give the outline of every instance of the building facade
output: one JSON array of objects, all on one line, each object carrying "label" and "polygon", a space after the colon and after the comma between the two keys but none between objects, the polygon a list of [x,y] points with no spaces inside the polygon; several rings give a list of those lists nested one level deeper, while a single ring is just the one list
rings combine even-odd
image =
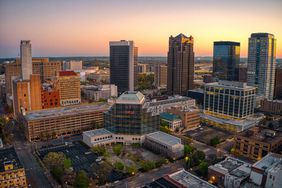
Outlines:
[{"label": "building facade", "polygon": [[59,74],[58,81],[58,85],[60,97],[60,102],[61,106],[64,106],[77,104],[81,103],[81,94],[80,83],[80,79],[79,75],[72,71],[60,71]]},{"label": "building facade", "polygon": [[167,87],[167,65],[165,64],[157,64],[159,65],[155,65],[154,70],[154,83],[156,87],[165,88]]},{"label": "building facade", "polygon": [[282,100],[282,67],[277,67],[276,69],[275,78],[274,93],[274,99]]},{"label": "building facade", "polygon": [[281,115],[282,113],[282,100],[269,100],[265,99],[261,101],[261,107],[259,109],[264,112],[274,114]]},{"label": "building facade", "polygon": [[113,105],[109,110],[110,111],[105,112],[105,128],[111,132],[116,134],[131,135],[142,135],[150,133],[159,130],[160,119],[158,115],[152,115],[152,113],[147,111],[147,108],[144,106],[145,102],[145,97],[142,93],[138,92],[129,91],[124,93],[117,99]]},{"label": "building facade", "polygon": [[243,64],[240,64],[239,67],[239,77],[238,81],[241,82],[247,82],[247,65]]},{"label": "building facade", "polygon": [[179,116],[171,113],[165,112],[160,114],[161,122],[163,124],[168,124],[168,128],[173,131],[180,130],[178,129],[182,128],[182,121]]},{"label": "building facade", "polygon": [[14,148],[7,148],[5,149],[1,149],[0,152],[0,187],[2,188],[17,187],[26,188],[28,187],[26,179],[25,170],[20,161],[18,157]]},{"label": "building facade", "polygon": [[29,79],[31,74],[32,74],[32,59],[31,44],[29,40],[22,40],[20,44],[20,59],[22,71],[21,70],[21,75],[23,80],[27,80]]},{"label": "building facade", "polygon": [[253,86],[257,88],[257,94],[263,96],[268,99],[272,100],[274,92],[275,73],[276,63],[276,40],[273,34],[265,33],[253,33],[249,39],[248,56],[248,66],[247,75],[248,73],[247,81],[248,85]]},{"label": "building facade", "polygon": [[259,160],[270,152],[276,152],[282,149],[282,137],[281,133],[272,130],[266,129],[262,129],[258,127],[253,127],[252,129],[248,130],[245,131],[235,136],[235,146],[234,144],[235,152],[236,154],[242,156],[246,157],[252,160]]},{"label": "building facade", "polygon": [[57,76],[61,70],[61,62],[59,61],[49,61],[49,59],[47,58],[33,58],[32,61],[33,61],[32,66],[33,70],[33,74],[39,74],[40,76],[41,82],[44,83],[45,81],[54,80],[55,80]]},{"label": "building facade", "polygon": [[224,118],[228,118],[237,119],[244,118],[253,114],[255,106],[255,93],[256,95],[255,87],[247,86],[246,83],[227,81],[220,81],[212,83],[206,84],[205,83],[204,104],[204,113],[210,114]]},{"label": "building facade", "polygon": [[239,70],[240,56],[240,44],[239,42],[221,41],[216,41],[218,42],[214,42],[213,63],[213,75],[216,79],[221,80],[238,81]]},{"label": "building facade", "polygon": [[192,36],[188,37],[182,34],[179,34],[179,35],[175,37],[171,36],[169,39],[169,45],[168,58],[167,63],[168,61],[167,76],[167,90],[170,95],[175,95],[177,94],[182,95],[186,95],[187,91],[191,89],[193,89],[194,73],[194,53],[193,46],[194,40]]},{"label": "building facade", "polygon": [[134,76],[136,71],[134,69],[134,53],[135,49],[133,41],[128,41],[122,40],[120,41],[113,41],[109,43],[110,47],[110,83],[116,85],[118,88],[118,93],[122,93],[126,91],[133,91],[134,89]]},{"label": "building facade", "polygon": [[44,140],[53,139],[64,136],[68,136],[81,133],[84,131],[90,130],[96,128],[97,125],[103,124],[103,113],[108,110],[108,105],[102,104],[104,105],[85,105],[64,107],[52,109],[42,110],[29,112],[25,115],[21,117],[23,123],[25,128],[25,136],[29,142]]}]

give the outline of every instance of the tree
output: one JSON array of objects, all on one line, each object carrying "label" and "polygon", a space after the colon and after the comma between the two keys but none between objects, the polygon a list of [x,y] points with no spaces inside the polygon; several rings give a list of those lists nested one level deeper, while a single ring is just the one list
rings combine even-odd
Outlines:
[{"label": "tree", "polygon": [[195,166],[199,165],[200,161],[203,161],[205,158],[205,153],[201,151],[197,151],[199,150],[195,151],[192,155],[191,160],[191,166]]},{"label": "tree", "polygon": [[135,175],[137,171],[137,168],[133,165],[131,166],[126,166],[126,172],[131,175]]},{"label": "tree", "polygon": [[74,187],[79,188],[88,188],[89,186],[89,179],[86,173],[84,172],[86,171],[80,170],[77,175],[75,179],[74,186]]},{"label": "tree", "polygon": [[94,146],[93,148],[92,146],[92,151],[95,153],[97,153],[104,156],[104,154],[105,156],[107,152],[105,147],[103,146]]},{"label": "tree", "polygon": [[208,173],[208,163],[206,161],[202,161],[199,166],[199,170],[201,175],[206,177]]},{"label": "tree", "polygon": [[143,161],[142,160],[141,165],[142,170],[146,172],[151,170],[155,168],[156,166],[154,162],[152,161],[151,161],[145,160],[147,161]]},{"label": "tree", "polygon": [[64,173],[64,170],[62,166],[54,166],[50,171],[53,176],[56,180],[57,181],[61,183],[61,180]]},{"label": "tree", "polygon": [[65,159],[65,155],[61,152],[49,152],[43,159],[44,164],[48,167],[46,168],[52,169],[53,167],[62,166],[63,168],[64,161]]},{"label": "tree", "polygon": [[220,140],[218,136],[215,137],[210,140],[210,144],[211,146],[215,146],[220,143]]},{"label": "tree", "polygon": [[114,167],[118,170],[122,171],[124,168],[124,164],[121,162],[115,162]]},{"label": "tree", "polygon": [[167,163],[167,159],[163,158],[162,158],[158,160],[157,160],[155,164],[156,168],[158,168],[162,166],[162,165]]},{"label": "tree", "polygon": [[184,155],[187,156],[189,154],[194,153],[192,152],[196,149],[191,146],[187,144],[185,144],[184,147]]},{"label": "tree", "polygon": [[72,162],[70,158],[65,158],[63,162],[64,169],[66,170],[70,168],[71,168],[72,164]]},{"label": "tree", "polygon": [[121,144],[117,144],[113,146],[113,151],[118,157],[120,155],[123,149],[123,145]]}]

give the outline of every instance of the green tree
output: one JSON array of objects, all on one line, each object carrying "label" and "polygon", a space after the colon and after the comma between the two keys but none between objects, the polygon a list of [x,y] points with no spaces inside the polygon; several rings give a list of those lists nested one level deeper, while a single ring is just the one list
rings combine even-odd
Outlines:
[{"label": "green tree", "polygon": [[210,140],[210,144],[211,146],[215,146],[220,143],[220,140],[218,136],[215,137]]},{"label": "green tree", "polygon": [[49,152],[43,159],[43,161],[47,168],[52,169],[53,167],[57,167],[59,166],[63,167],[64,162],[65,158],[65,155],[61,152]]},{"label": "green tree", "polygon": [[206,177],[208,173],[208,163],[206,161],[202,161],[199,166],[199,170],[202,176]]},{"label": "green tree", "polygon": [[65,158],[63,162],[64,169],[66,169],[66,170],[70,168],[71,168],[72,164],[72,162],[70,158]]},{"label": "green tree", "polygon": [[192,152],[196,149],[195,148],[187,144],[185,144],[184,147],[184,155],[187,156],[189,154],[194,153]]},{"label": "green tree", "polygon": [[57,181],[60,183],[62,183],[62,177],[64,173],[64,170],[62,166],[54,166],[56,167],[52,167],[52,169],[50,171],[52,175],[56,180]]},{"label": "green tree", "polygon": [[118,157],[120,155],[123,149],[123,145],[121,144],[117,144],[113,146],[113,151]]},{"label": "green tree", "polygon": [[89,179],[86,173],[84,173],[86,172],[82,170],[80,171],[79,171],[75,179],[74,183],[74,187],[77,188],[88,188],[89,186]]},{"label": "green tree", "polygon": [[152,161],[151,161],[145,160],[147,161],[143,161],[142,160],[141,165],[142,170],[146,172],[151,170],[155,168],[156,166],[154,162]]},{"label": "green tree", "polygon": [[126,172],[131,175],[135,175],[137,171],[137,168],[133,165],[131,166],[126,166]]},{"label": "green tree", "polygon": [[115,162],[114,167],[118,170],[122,171],[124,168],[124,164],[121,162]]},{"label": "green tree", "polygon": [[103,146],[94,146],[93,148],[92,146],[92,151],[95,153],[97,153],[104,156],[104,154],[105,156],[107,152],[105,147]]}]

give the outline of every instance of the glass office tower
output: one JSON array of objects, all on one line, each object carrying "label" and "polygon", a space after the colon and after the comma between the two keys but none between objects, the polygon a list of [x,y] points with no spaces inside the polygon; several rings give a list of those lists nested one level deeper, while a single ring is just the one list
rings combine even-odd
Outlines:
[{"label": "glass office tower", "polygon": [[154,115],[153,116],[151,112],[147,112],[147,108],[145,106],[145,98],[143,94],[139,92],[132,91],[128,91],[123,93],[116,101],[114,105],[104,114],[105,128],[111,132],[118,134],[137,135],[142,135],[157,131],[159,130],[160,120],[159,115]]},{"label": "glass office tower", "polygon": [[276,60],[276,40],[273,34],[265,33],[253,33],[249,39],[248,58],[247,82],[251,86],[255,86],[257,89],[257,94],[263,96],[271,101],[273,99],[274,89],[275,76]]},{"label": "glass office tower", "polygon": [[238,81],[239,79],[239,73],[240,53],[240,43],[236,42],[224,41],[220,41],[218,42],[214,42],[213,66],[213,75],[215,79],[220,80]]}]

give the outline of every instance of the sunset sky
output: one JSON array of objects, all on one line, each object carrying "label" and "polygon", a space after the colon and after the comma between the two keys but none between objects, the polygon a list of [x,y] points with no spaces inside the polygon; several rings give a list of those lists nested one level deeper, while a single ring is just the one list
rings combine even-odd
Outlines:
[{"label": "sunset sky", "polygon": [[274,34],[277,41],[277,56],[282,58],[282,0],[67,0],[49,0],[45,1],[37,0],[0,0],[0,57],[18,57],[20,40],[31,40],[33,56],[109,56],[109,41],[122,39],[133,40],[138,47],[140,56],[166,56],[168,45],[168,39],[170,35],[174,36],[180,33],[194,36],[195,56],[212,56],[213,48],[213,41],[222,40],[227,40],[241,42],[241,57],[247,56],[247,45],[250,34],[254,32],[268,32]]}]

